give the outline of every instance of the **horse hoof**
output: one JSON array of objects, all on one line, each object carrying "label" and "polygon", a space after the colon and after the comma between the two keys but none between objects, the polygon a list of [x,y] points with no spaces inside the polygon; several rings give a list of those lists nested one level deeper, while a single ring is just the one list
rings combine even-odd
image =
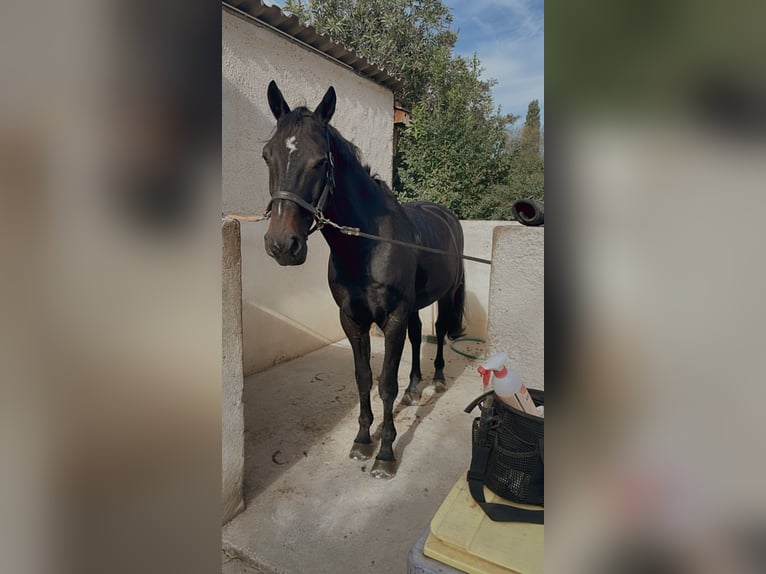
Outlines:
[{"label": "horse hoof", "polygon": [[354,460],[367,460],[373,456],[374,452],[374,445],[371,443],[359,443],[355,442],[353,445],[349,455],[350,458]]},{"label": "horse hoof", "polygon": [[421,393],[415,393],[408,391],[402,396],[401,404],[408,406],[418,403],[420,399]]},{"label": "horse hoof", "polygon": [[435,380],[434,383],[434,388],[436,393],[441,393],[445,392],[447,388],[444,380]]},{"label": "horse hoof", "polygon": [[396,460],[384,460],[376,459],[371,470],[371,475],[377,479],[390,479],[396,476]]}]

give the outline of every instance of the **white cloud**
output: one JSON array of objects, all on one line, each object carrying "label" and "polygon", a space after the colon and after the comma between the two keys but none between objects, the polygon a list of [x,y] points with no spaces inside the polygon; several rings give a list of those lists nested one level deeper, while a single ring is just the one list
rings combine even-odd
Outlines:
[{"label": "white cloud", "polygon": [[461,32],[457,47],[458,53],[469,57],[476,52],[485,70],[483,77],[496,79],[498,83],[492,90],[495,102],[501,106],[504,112],[524,116],[529,102],[534,99],[538,99],[543,109],[544,95],[544,17],[542,9],[542,2],[529,0],[473,0],[469,2],[454,0],[446,0],[452,7],[454,18],[454,28]]},{"label": "white cloud", "polygon": [[513,113],[517,115],[525,113],[529,102],[534,99],[540,100],[541,107],[544,99],[544,81],[543,54],[516,49],[511,49],[501,43],[476,47],[484,71],[483,78],[493,78],[498,81],[492,90],[494,101],[501,106],[504,112]]}]

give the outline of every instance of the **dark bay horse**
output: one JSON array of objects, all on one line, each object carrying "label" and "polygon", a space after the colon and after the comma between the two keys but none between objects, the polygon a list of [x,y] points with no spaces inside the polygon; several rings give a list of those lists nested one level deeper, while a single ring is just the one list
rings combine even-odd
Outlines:
[{"label": "dark bay horse", "polygon": [[369,239],[344,235],[329,223],[320,228],[330,248],[329,286],[340,311],[340,323],[352,346],[360,404],[359,428],[350,456],[356,460],[369,458],[374,452],[369,429],[373,420],[370,395],[373,380],[370,364],[370,327],[377,323],[385,336],[385,354],[378,388],[384,407],[381,445],[371,472],[375,477],[388,478],[395,474],[393,405],[398,392],[398,370],[407,332],[412,345],[412,366],[409,383],[402,402],[409,405],[419,397],[421,325],[418,310],[438,300],[437,341],[434,381],[438,391],[444,391],[443,350],[445,335],[455,338],[461,335],[464,301],[463,234],[457,217],[449,210],[426,200],[401,205],[384,182],[375,177],[360,163],[358,150],[329,123],[336,106],[336,93],[331,86],[314,112],[302,106],[292,111],[274,81],[268,87],[268,103],[277,121],[276,130],[262,151],[269,168],[270,222],[265,238],[265,251],[281,265],[300,265],[306,260],[308,235],[312,224],[325,218],[337,224],[358,227],[364,232],[450,252],[438,254]]}]

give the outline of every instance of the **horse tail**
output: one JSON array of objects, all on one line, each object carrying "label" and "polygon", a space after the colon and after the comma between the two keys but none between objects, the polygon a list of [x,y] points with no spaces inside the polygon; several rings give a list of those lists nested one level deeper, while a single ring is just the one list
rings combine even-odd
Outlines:
[{"label": "horse tail", "polygon": [[451,341],[463,336],[465,332],[463,325],[465,302],[465,279],[462,262],[461,260],[460,264],[461,265],[459,282],[452,295],[452,299],[451,304],[445,318],[447,325],[447,334]]}]

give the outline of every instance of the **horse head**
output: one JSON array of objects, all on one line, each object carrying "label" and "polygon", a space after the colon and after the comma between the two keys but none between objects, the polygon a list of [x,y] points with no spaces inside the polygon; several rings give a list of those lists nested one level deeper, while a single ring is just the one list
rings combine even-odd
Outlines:
[{"label": "horse head", "polygon": [[312,223],[327,201],[334,185],[333,163],[330,145],[328,124],[335,110],[336,96],[334,88],[330,87],[313,113],[304,106],[291,110],[275,82],[271,80],[267,91],[269,106],[277,122],[276,130],[263,149],[263,158],[269,168],[269,188],[271,197],[269,209],[271,215],[269,227],[264,237],[266,252],[281,265],[299,265],[305,262],[307,251],[307,239]]}]

